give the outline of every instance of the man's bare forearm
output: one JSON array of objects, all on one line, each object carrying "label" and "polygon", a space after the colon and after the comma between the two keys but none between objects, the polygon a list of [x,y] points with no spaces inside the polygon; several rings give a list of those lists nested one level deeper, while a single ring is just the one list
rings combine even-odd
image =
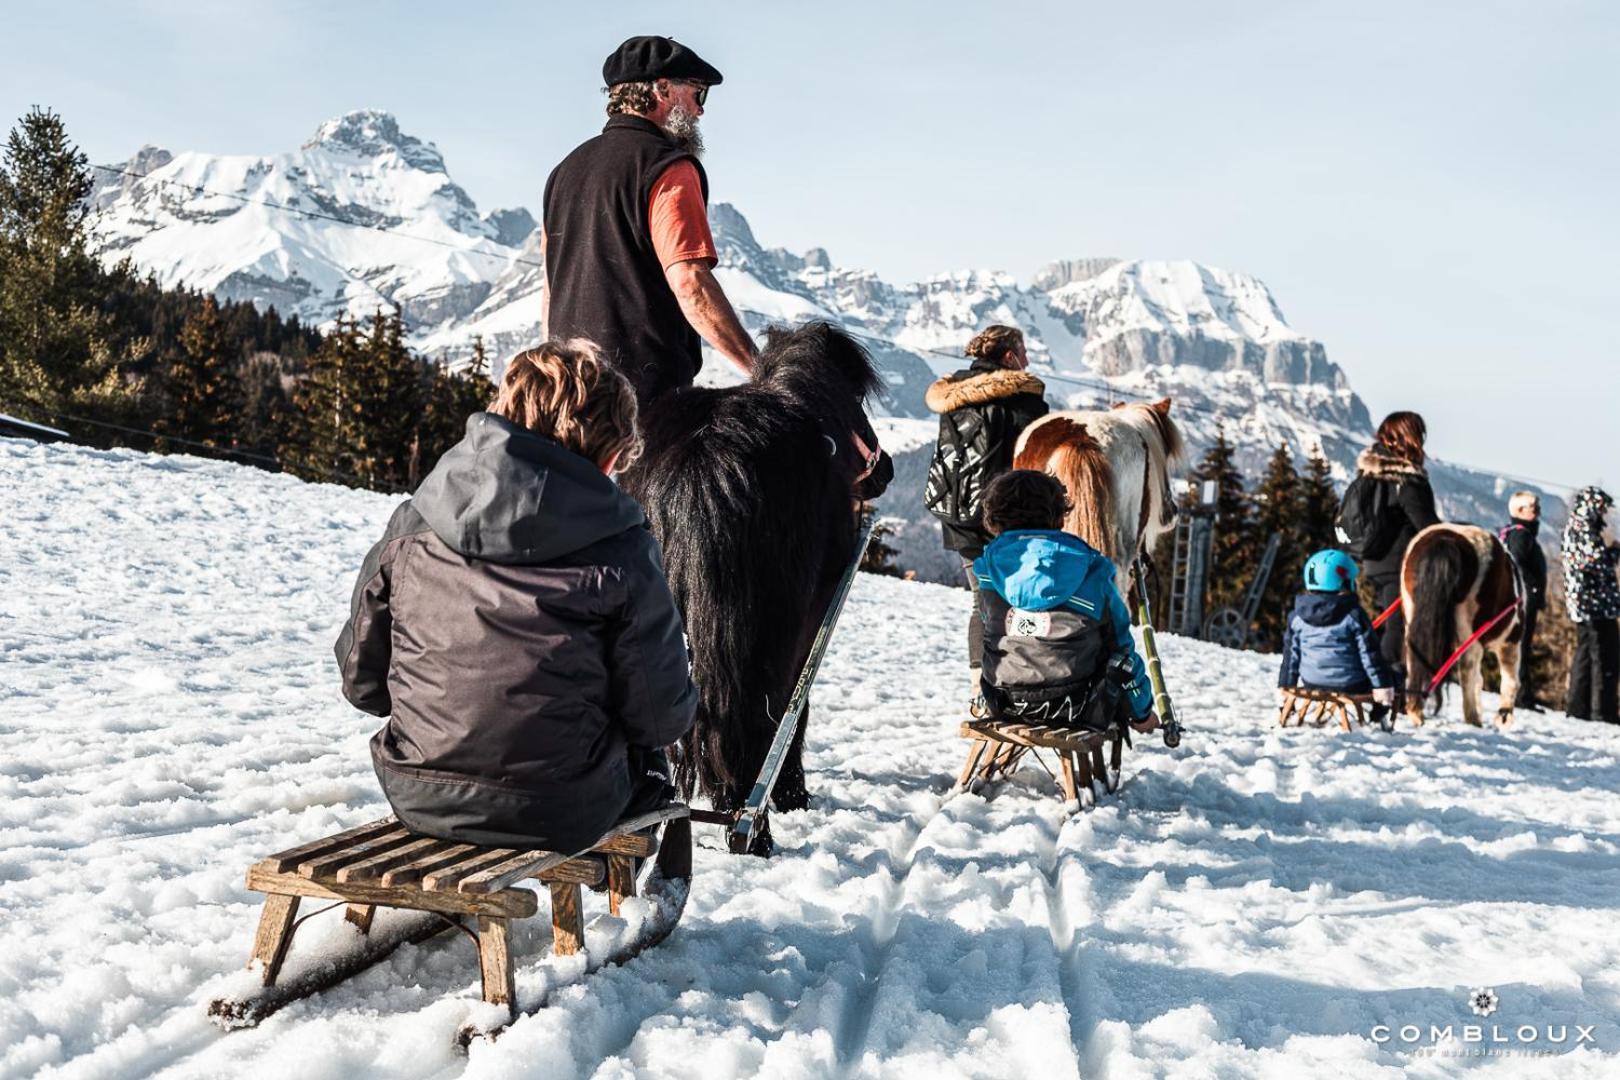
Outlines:
[{"label": "man's bare forearm", "polygon": [[757,351],[753,341],[741,323],[712,270],[701,262],[686,262],[673,265],[666,272],[666,277],[689,324],[717,351],[746,375],[752,372]]}]

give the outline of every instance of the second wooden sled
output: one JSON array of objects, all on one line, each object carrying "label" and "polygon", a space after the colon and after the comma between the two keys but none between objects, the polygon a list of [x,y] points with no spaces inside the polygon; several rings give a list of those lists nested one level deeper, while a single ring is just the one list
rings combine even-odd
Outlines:
[{"label": "second wooden sled", "polygon": [[[421,943],[445,931],[461,931],[476,943],[484,1001],[503,1007],[503,1023],[462,1032],[463,1037],[492,1033],[517,1016],[510,922],[537,914],[536,893],[516,883],[536,879],[549,889],[554,956],[578,953],[584,941],[580,886],[605,886],[611,913],[618,916],[624,899],[640,895],[646,905],[643,918],[609,955],[590,958],[590,969],[623,962],[666,939],[681,917],[690,888],[692,849],[687,807],[676,804],[620,822],[588,849],[574,854],[455,843],[411,834],[391,816],[271,855],[248,868],[247,888],[267,894],[246,971],[209,1002],[208,1014],[225,1029],[252,1026],[289,1003],[329,988],[383,960],[404,943]],[[302,951],[291,948],[297,928],[312,915],[341,906],[350,931]],[[333,901],[328,908],[297,918],[305,897]],[[522,1011],[534,1011],[545,1002],[529,1002]]]},{"label": "second wooden sled", "polygon": [[967,758],[959,778],[958,789],[970,791],[976,783],[1008,775],[1027,753],[1045,768],[1038,751],[1051,750],[1059,763],[1060,776],[1053,774],[1068,805],[1082,806],[1082,795],[1091,802],[1096,798],[1094,783],[1100,780],[1109,794],[1119,787],[1123,749],[1123,731],[1099,732],[1063,727],[984,719],[963,722],[959,733],[970,741]]},{"label": "second wooden sled", "polygon": [[[1373,700],[1371,694],[1359,694],[1300,687],[1284,688],[1284,697],[1279,713],[1279,726],[1303,726],[1309,718],[1317,727],[1324,726],[1332,717],[1337,719],[1343,732],[1352,731],[1351,716],[1353,712],[1357,726],[1367,724],[1364,708],[1372,705]],[[1382,725],[1386,731],[1393,729],[1393,715],[1389,714],[1389,722]]]}]

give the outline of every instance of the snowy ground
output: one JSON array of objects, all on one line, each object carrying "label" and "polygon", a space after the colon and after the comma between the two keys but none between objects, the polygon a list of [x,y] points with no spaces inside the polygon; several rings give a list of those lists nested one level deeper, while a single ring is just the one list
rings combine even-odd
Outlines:
[{"label": "snowy ground", "polygon": [[[781,855],[768,863],[721,854],[717,829],[700,831],[695,895],[682,924],[663,948],[577,984],[577,964],[547,958],[538,930],[520,940],[519,997],[553,986],[550,1007],[463,1055],[452,1036],[477,1002],[477,966],[468,943],[445,936],[249,1030],[223,1035],[204,1018],[202,1001],[244,963],[258,909],[242,873],[257,856],[383,812],[364,746],[375,723],[341,702],[330,652],[354,573],[393,500],[220,464],[0,440],[0,1075],[219,1076],[991,1076],[1591,1076],[1620,1074],[1620,799],[1616,731],[1535,715],[1509,734],[1464,728],[1455,717],[1393,735],[1274,728],[1271,659],[1160,638],[1189,736],[1174,756],[1156,745],[1129,756],[1121,796],[1069,817],[1038,766],[981,795],[950,795],[964,747],[955,734],[964,683],[956,668],[966,595],[940,587],[862,577],[831,651],[809,739],[817,805],[774,821]],[[1461,1042],[1467,1022],[1511,1038],[1534,1025],[1556,1057],[1422,1056],[1431,1025],[1455,1028],[1452,1055],[1493,1048]],[[1495,987],[1501,1008],[1480,1021],[1464,1000],[1470,986]],[[1403,1045],[1400,1026],[1419,1025],[1422,1039]],[[1582,1023],[1595,1040],[1570,1051]]]}]

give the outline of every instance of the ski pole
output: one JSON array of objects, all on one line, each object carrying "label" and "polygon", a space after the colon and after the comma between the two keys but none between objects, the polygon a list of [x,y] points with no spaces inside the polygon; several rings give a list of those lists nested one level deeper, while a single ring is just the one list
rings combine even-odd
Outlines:
[{"label": "ski pole", "polygon": [[1183,730],[1177,718],[1163,678],[1160,660],[1156,645],[1147,598],[1144,568],[1139,557],[1132,563],[1132,572],[1136,582],[1138,595],[1137,619],[1141,632],[1148,676],[1154,693],[1155,705],[1161,720],[1163,741],[1166,748],[1174,749],[1179,745]]}]

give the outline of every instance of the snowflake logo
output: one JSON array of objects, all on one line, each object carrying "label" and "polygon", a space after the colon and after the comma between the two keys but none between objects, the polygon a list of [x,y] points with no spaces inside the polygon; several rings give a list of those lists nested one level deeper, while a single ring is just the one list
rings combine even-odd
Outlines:
[{"label": "snowflake logo", "polygon": [[1468,999],[1472,1012],[1477,1015],[1483,1017],[1492,1015],[1497,1009],[1499,1004],[1499,998],[1494,989],[1480,987],[1473,989],[1469,992]]}]

